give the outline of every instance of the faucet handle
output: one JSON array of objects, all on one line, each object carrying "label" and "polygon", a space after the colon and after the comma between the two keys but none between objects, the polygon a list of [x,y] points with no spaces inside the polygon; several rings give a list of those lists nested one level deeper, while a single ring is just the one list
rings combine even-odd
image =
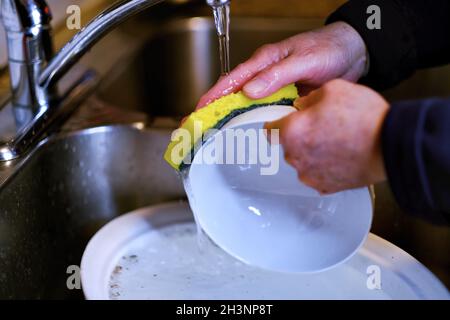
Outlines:
[{"label": "faucet handle", "polygon": [[7,31],[18,32],[25,32],[30,31],[34,28],[40,26],[45,27],[50,24],[52,17],[50,9],[45,0],[1,0],[0,5],[0,16]]}]

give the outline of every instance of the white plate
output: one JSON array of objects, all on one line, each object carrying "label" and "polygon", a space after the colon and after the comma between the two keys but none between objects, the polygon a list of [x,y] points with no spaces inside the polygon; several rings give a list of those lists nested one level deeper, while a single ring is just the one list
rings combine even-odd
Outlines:
[{"label": "white plate", "polygon": [[[196,238],[192,231],[193,216],[187,203],[177,202],[141,209],[115,219],[102,228],[90,241],[83,255],[81,266],[82,286],[87,299],[242,299],[449,299],[449,292],[430,271],[408,254],[390,243],[370,233],[366,242],[351,259],[337,267],[321,273],[309,274],[295,274],[271,272],[255,268],[242,264],[230,256],[218,252],[216,248],[199,253]],[[167,230],[177,228],[180,232],[178,237],[169,237]],[[380,279],[381,289],[374,289]],[[112,282],[110,276],[115,273]]]}]

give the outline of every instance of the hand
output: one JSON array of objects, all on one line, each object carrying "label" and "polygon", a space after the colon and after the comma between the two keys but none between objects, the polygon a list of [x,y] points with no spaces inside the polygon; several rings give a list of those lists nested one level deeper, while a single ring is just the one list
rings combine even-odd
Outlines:
[{"label": "hand", "polygon": [[297,103],[302,106],[302,110],[295,112],[284,118],[274,122],[265,124],[267,129],[280,129],[280,141],[284,148],[286,160],[297,170],[299,179],[308,185],[325,194],[368,185],[380,182],[386,179],[381,148],[381,130],[389,105],[378,93],[364,86],[355,84],[342,80],[332,80],[319,89],[312,92],[307,96],[298,99]]},{"label": "hand", "polygon": [[197,106],[198,109],[223,96],[242,89],[248,97],[256,99],[270,95],[284,86],[299,81],[300,94],[305,94],[332,79],[341,78],[355,82],[362,76],[366,69],[367,51],[364,42],[357,32],[349,25],[343,22],[337,22],[317,30],[300,34],[275,44],[266,45],[257,50],[249,60],[239,65],[227,76],[221,78],[214,87],[209,90],[200,100]]}]

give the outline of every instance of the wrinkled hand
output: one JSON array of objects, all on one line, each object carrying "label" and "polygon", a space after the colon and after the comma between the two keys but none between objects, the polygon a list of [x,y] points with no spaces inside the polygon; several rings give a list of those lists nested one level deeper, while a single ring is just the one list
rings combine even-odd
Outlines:
[{"label": "wrinkled hand", "polygon": [[382,124],[389,107],[388,103],[377,93],[369,88],[342,80],[332,80],[319,89],[312,92],[307,96],[298,99],[297,103],[302,109],[274,122],[265,124],[267,129],[280,129],[280,141],[284,148],[286,161],[296,168],[300,180],[322,193],[332,193],[348,189],[365,186],[383,181],[385,177],[380,138]]},{"label": "wrinkled hand", "polygon": [[227,76],[220,79],[215,86],[208,91],[200,100],[197,106],[198,109],[223,96],[242,89],[248,97],[256,99],[270,95],[284,86],[295,82],[299,83],[300,93],[305,94],[332,79],[341,78],[351,81],[357,81],[363,74],[366,68],[367,52],[364,42],[356,31],[349,25],[343,22],[337,22],[317,30],[300,34],[275,44],[266,45],[257,50],[251,58],[238,66]]}]

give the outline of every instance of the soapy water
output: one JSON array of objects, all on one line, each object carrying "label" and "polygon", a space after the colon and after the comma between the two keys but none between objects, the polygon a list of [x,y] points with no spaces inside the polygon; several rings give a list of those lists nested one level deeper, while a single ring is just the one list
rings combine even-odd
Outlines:
[{"label": "soapy water", "polygon": [[[129,254],[125,254],[119,262],[111,276],[110,287],[110,298],[116,299],[143,297],[139,294],[151,295],[145,298],[162,298],[166,295],[180,295],[189,294],[188,288],[193,285],[206,286],[210,285],[211,278],[219,277],[225,273],[239,277],[239,273],[245,270],[244,265],[230,257],[209,241],[206,237],[201,239],[203,244],[199,246],[199,235],[195,223],[181,223],[156,230],[145,235],[137,240],[137,247]],[[159,288],[160,290],[152,292],[151,288]],[[140,289],[148,289],[140,292]]]},{"label": "soapy water", "polygon": [[[198,246],[199,234],[194,223],[186,223],[169,226],[149,233],[138,239],[136,244],[131,246],[133,250],[123,256],[116,267],[110,279],[110,299],[144,299],[187,298],[193,295],[200,299],[209,299],[215,297],[208,294],[214,286],[219,285],[225,289],[236,279],[244,279],[250,268],[229,256],[212,244]],[[194,287],[203,288],[204,292],[189,290]]]},{"label": "soapy water", "polygon": [[109,299],[268,299],[386,299],[391,298],[382,290],[367,290],[366,279],[365,269],[370,262],[358,255],[348,263],[323,273],[304,275],[272,272],[252,267],[236,260],[214,245],[199,248],[197,228],[194,222],[180,223],[152,230],[135,239],[127,245],[127,249],[116,262],[116,266],[110,277],[109,286]]}]

